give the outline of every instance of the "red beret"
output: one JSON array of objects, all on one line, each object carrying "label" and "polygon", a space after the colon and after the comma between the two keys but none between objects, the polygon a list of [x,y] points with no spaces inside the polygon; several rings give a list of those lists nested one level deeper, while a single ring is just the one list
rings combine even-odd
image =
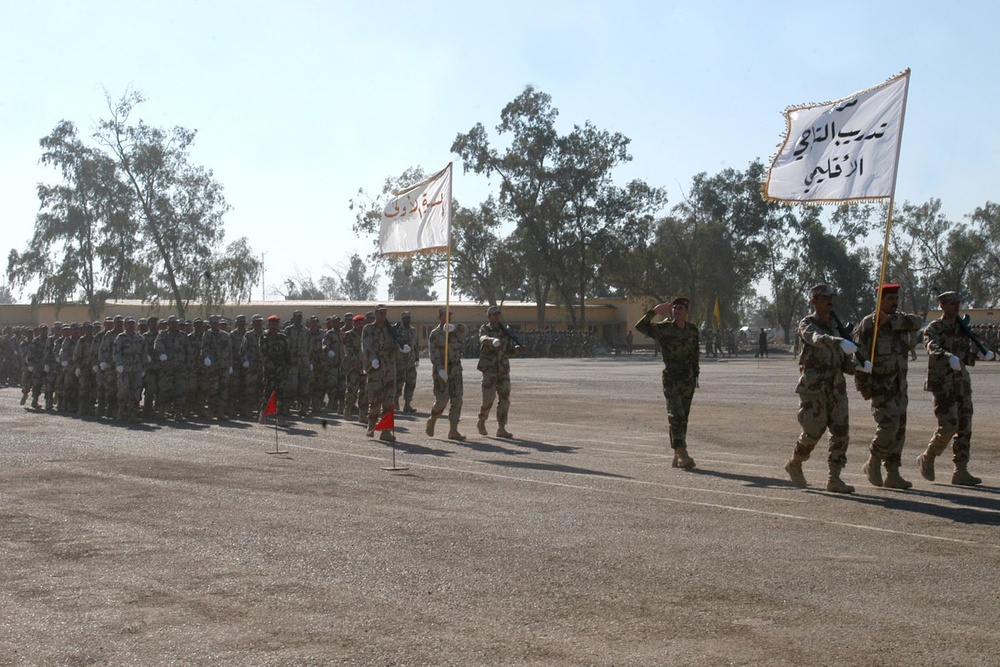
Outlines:
[{"label": "red beret", "polygon": [[365,315],[360,314],[355,316],[352,319],[353,322],[362,322],[366,321],[366,319]]},{"label": "red beret", "polygon": [[276,315],[272,315],[267,318],[267,321],[270,322],[275,321],[280,323],[281,319],[280,316]]},{"label": "red beret", "polygon": [[884,293],[898,293],[901,286],[898,284],[887,283],[882,285],[879,289]]}]

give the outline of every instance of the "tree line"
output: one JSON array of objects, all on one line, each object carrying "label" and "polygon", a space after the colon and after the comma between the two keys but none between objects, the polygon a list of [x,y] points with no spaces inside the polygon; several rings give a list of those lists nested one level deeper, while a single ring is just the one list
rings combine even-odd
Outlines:
[{"label": "tree line", "polygon": [[[826,282],[838,289],[837,307],[844,322],[873,310],[888,207],[875,204],[832,207],[790,206],[763,200],[759,189],[767,168],[757,159],[744,168],[695,175],[678,202],[669,207],[665,190],[638,178],[620,185],[614,171],[631,160],[628,137],[596,127],[588,121],[561,134],[551,96],[530,86],[504,107],[492,136],[480,122],[456,136],[451,149],[465,171],[487,176],[498,188],[484,201],[469,207],[453,202],[451,273],[453,293],[492,305],[508,301],[535,301],[538,328],[545,326],[545,303],[567,306],[574,327],[586,329],[586,300],[598,297],[644,297],[661,302],[681,293],[692,298],[692,318],[710,322],[717,298],[725,326],[774,325],[788,330],[807,310],[806,290],[811,283]],[[223,215],[228,209],[211,171],[190,164],[188,150],[195,132],[178,128],[167,131],[128,121],[141,96],[133,92],[109,107],[110,118],[100,121],[89,145],[80,139],[74,125],[64,120],[42,143],[42,162],[60,170],[62,183],[39,186],[40,211],[27,250],[10,254],[7,275],[12,286],[39,284],[33,300],[62,303],[80,299],[98,313],[105,298],[169,299],[181,314],[190,299],[210,304],[248,299],[261,267],[243,238],[223,247]],[[919,312],[934,307],[937,292],[956,289],[969,306],[995,306],[1000,285],[1000,207],[988,201],[959,221],[944,216],[938,198],[920,204],[898,203],[893,215],[887,279],[905,284],[902,307]],[[289,299],[374,299],[380,271],[388,278],[390,300],[436,300],[435,285],[445,274],[444,253],[382,259],[375,254],[382,205],[393,191],[426,178],[424,170],[413,166],[372,192],[362,188],[349,203],[355,234],[373,241],[371,256],[352,255],[336,276],[285,278],[282,294]]]}]

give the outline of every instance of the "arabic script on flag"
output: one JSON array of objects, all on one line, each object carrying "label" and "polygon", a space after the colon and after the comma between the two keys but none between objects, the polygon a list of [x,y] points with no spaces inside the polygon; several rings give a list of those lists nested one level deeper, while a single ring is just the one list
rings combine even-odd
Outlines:
[{"label": "arabic script on flag", "polygon": [[452,179],[451,164],[446,168],[422,182],[399,191],[386,205],[382,212],[379,247],[382,255],[402,255],[420,251],[447,249],[450,244]]},{"label": "arabic script on flag", "polygon": [[831,103],[786,109],[787,133],[771,165],[764,188],[764,198],[776,201],[826,203],[882,199],[892,197],[903,123],[909,74],[907,70],[886,83]]}]

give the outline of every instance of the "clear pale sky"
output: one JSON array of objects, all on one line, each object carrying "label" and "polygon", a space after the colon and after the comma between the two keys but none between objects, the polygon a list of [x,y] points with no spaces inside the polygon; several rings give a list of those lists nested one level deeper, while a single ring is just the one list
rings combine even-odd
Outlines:
[{"label": "clear pale sky", "polygon": [[[227,241],[244,235],[264,258],[269,298],[285,276],[330,275],[355,251],[369,252],[372,240],[355,237],[348,202],[361,188],[377,194],[384,180],[416,165],[431,173],[456,159],[449,151],[455,136],[480,122],[493,134],[502,107],[530,84],[552,96],[563,133],[584,122],[629,136],[634,160],[615,174],[621,183],[636,177],[668,189],[671,206],[680,201],[694,174],[770,160],[782,135],[785,106],[838,99],[912,68],[896,194],[897,203],[940,197],[945,213],[957,221],[989,200],[996,201],[1000,140],[994,131],[998,92],[993,70],[1000,61],[1000,5],[992,2],[745,2],[445,1],[441,2],[201,1],[40,0],[4,3],[0,28],[0,215],[2,270],[10,249],[24,250],[38,210],[36,183],[57,181],[56,171],[39,166],[39,142],[62,118],[75,122],[84,136],[107,111],[105,90],[117,99],[130,87],[147,95],[135,114],[152,125],[198,129],[192,160],[214,171],[232,208],[225,218]],[[456,161],[454,195],[462,206],[476,205],[497,187],[483,177],[464,174]]]}]

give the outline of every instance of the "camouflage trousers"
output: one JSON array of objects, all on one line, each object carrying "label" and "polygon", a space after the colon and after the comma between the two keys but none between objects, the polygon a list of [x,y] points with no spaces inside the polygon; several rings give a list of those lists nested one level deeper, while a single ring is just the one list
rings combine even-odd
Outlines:
[{"label": "camouflage trousers", "polygon": [[[247,399],[249,394],[248,369],[243,367],[241,363],[233,366],[232,372],[228,377],[227,412],[230,416],[245,416],[250,414],[253,408],[249,404]],[[256,401],[256,395],[253,400]]]},{"label": "camouflage trousers", "polygon": [[401,395],[404,400],[403,405],[408,405],[412,402],[417,378],[417,370],[415,364],[410,363],[398,365],[397,369],[395,402],[398,403]]},{"label": "camouflage trousers", "polygon": [[85,366],[80,369],[78,407],[77,411],[79,415],[90,415],[94,414],[94,407],[97,396],[97,377],[90,366]]},{"label": "camouflage trousers", "polygon": [[686,448],[686,438],[688,419],[695,390],[694,381],[679,380],[672,377],[663,376],[662,381],[663,391],[667,406],[670,445],[672,449]]},{"label": "camouflage trousers", "polygon": [[325,387],[328,398],[331,411],[338,412],[342,410],[344,401],[345,385],[340,369],[339,365],[331,364],[326,369]]},{"label": "camouflage trousers", "polygon": [[310,397],[310,390],[311,372],[308,365],[300,364],[293,364],[288,371],[285,392],[287,401],[298,402],[300,410],[304,410],[308,408]]},{"label": "camouflage trousers", "polygon": [[849,409],[847,391],[838,391],[831,386],[828,390],[817,393],[800,393],[800,406],[797,417],[802,429],[793,453],[803,460],[808,460],[816,445],[828,428],[830,433],[828,463],[832,465],[845,466],[847,461],[846,454],[849,442]]},{"label": "camouflage trousers", "polygon": [[161,370],[161,366],[157,364],[147,368],[143,382],[143,409],[147,416],[152,416],[153,412],[159,405],[159,375]]},{"label": "camouflage trousers", "polygon": [[325,364],[314,362],[313,371],[311,372],[310,391],[311,396],[310,400],[312,409],[316,411],[321,410],[328,390],[327,381],[328,383],[329,372]]},{"label": "camouflage trousers", "polygon": [[158,412],[161,416],[165,411],[170,411],[173,417],[183,416],[186,407],[188,383],[188,373],[184,370],[163,367],[158,372]]},{"label": "camouflage trousers", "polygon": [[487,419],[495,399],[497,403],[496,418],[499,427],[505,426],[508,420],[510,401],[511,385],[509,373],[499,373],[492,371],[482,371],[482,405],[478,416],[481,421]]},{"label": "camouflage trousers", "polygon": [[905,440],[907,416],[908,398],[905,392],[893,392],[874,395],[871,401],[871,411],[876,424],[876,432],[870,447],[870,451],[872,455],[882,460],[888,465],[898,465],[901,461],[901,456]]},{"label": "camouflage trousers", "polygon": [[346,375],[344,411],[345,416],[356,407],[360,414],[367,413],[368,405],[367,395],[365,390],[366,386],[366,376],[359,371],[353,370],[349,370]]},{"label": "camouflage trousers", "polygon": [[61,388],[58,397],[58,403],[57,407],[60,412],[77,412],[79,397],[79,380],[76,374],[76,369],[71,366],[64,366],[60,372],[62,377]]},{"label": "camouflage trousers", "polygon": [[950,441],[953,451],[953,462],[958,463],[968,463],[970,456],[970,448],[972,432],[973,405],[970,394],[962,391],[935,391],[933,395],[934,401],[934,412],[939,424],[928,445],[928,450],[936,456],[942,455]]},{"label": "camouflage trousers", "polygon": [[367,378],[366,392],[368,403],[368,425],[369,431],[376,425],[380,418],[393,408],[396,392],[396,368],[392,365],[384,364],[378,369],[369,369],[366,374]]},{"label": "camouflage trousers", "polygon": [[263,374],[261,383],[262,391],[258,410],[258,414],[262,414],[273,392],[276,396],[276,407],[277,415],[285,416],[289,414],[289,410],[286,399],[286,395],[287,379],[285,373],[270,373],[265,370]]},{"label": "camouflage trousers", "polygon": [[460,420],[463,402],[463,380],[461,367],[450,366],[449,371],[449,379],[446,381],[440,378],[437,373],[433,373],[433,389],[435,402],[431,410],[432,415],[441,416],[450,401],[449,422],[456,426]]},{"label": "camouflage trousers", "polygon": [[229,380],[229,367],[221,366],[213,366],[207,370],[205,376],[207,405],[210,417],[221,418],[225,416],[228,402]]},{"label": "camouflage trousers", "polygon": [[141,370],[126,369],[117,374],[117,390],[118,416],[128,418],[138,416],[138,408],[141,397],[143,379]]}]

